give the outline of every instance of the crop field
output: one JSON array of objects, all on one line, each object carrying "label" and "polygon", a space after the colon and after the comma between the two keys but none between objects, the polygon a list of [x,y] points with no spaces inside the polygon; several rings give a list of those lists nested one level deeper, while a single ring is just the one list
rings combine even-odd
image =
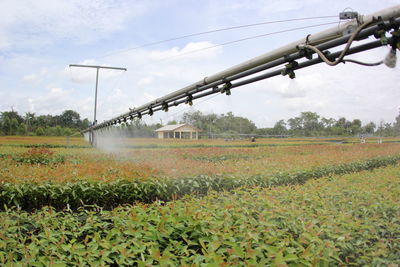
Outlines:
[{"label": "crop field", "polygon": [[171,141],[151,139],[123,139],[104,150],[92,148],[81,138],[13,137],[0,137],[0,266],[68,266],[72,265],[113,266],[201,266],[398,266],[400,262],[400,172],[400,144],[398,139],[384,139],[381,145],[374,138],[361,145],[356,139],[257,139],[256,143],[248,140],[225,140]]},{"label": "crop field", "polygon": [[[109,154],[99,150],[92,149],[80,138],[71,138],[70,145],[66,147],[65,138],[1,138],[0,142],[1,172],[0,181],[18,183],[29,181],[38,182],[46,181],[53,182],[61,182],[83,180],[93,180],[108,181],[118,179],[141,179],[156,178],[171,179],[203,175],[222,175],[243,176],[272,174],[284,171],[295,171],[329,165],[344,163],[381,156],[400,155],[400,143],[394,143],[394,139],[385,140],[383,144],[372,143],[362,144],[345,144],[339,145],[326,140],[312,139],[261,139],[254,144],[247,140],[227,141],[220,140],[180,141],[170,141],[151,139],[133,139],[114,147]],[[35,158],[35,153],[30,153],[36,151],[39,158],[43,158],[45,164],[29,164],[29,157]],[[38,148],[32,147],[32,144],[43,144]],[[353,142],[358,141],[354,139],[346,142]],[[51,154],[46,154],[47,149]]]}]

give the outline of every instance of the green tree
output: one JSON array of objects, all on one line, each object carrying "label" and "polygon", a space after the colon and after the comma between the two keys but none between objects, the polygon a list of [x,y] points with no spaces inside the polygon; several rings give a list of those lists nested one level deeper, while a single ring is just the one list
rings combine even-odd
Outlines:
[{"label": "green tree", "polygon": [[300,116],[301,121],[303,130],[304,130],[304,134],[307,136],[317,135],[318,131],[322,128],[322,124],[320,124],[319,119],[320,116],[317,113],[313,112],[302,112]]},{"label": "green tree", "polygon": [[40,127],[38,127],[35,132],[37,136],[41,136],[45,135],[45,131],[44,128]]},{"label": "green tree", "polygon": [[64,128],[64,134],[62,135],[67,136],[71,136],[73,134],[73,130],[70,128]]},{"label": "green tree", "polygon": [[323,127],[327,129],[333,127],[333,126],[336,122],[336,120],[332,118],[326,118],[322,117],[321,120],[321,124],[322,122]]},{"label": "green tree", "polygon": [[26,111],[24,118],[27,128],[27,132],[32,131],[33,128],[32,128],[35,123],[35,113],[27,112]]},{"label": "green tree", "polygon": [[89,127],[89,120],[86,118],[83,120],[82,121],[80,129],[85,129]]},{"label": "green tree", "polygon": [[274,131],[273,128],[258,128],[255,132],[256,135],[274,135]]},{"label": "green tree", "polygon": [[57,136],[57,134],[56,127],[48,127],[46,128],[45,129],[45,135],[48,136]]},{"label": "green tree", "polygon": [[9,111],[1,112],[1,116],[2,118],[7,117],[11,120],[14,119],[16,119],[18,123],[19,124],[23,122],[24,120],[16,111],[12,110],[13,111]]},{"label": "green tree", "polygon": [[283,135],[287,134],[287,130],[285,121],[283,120],[279,120],[279,121],[275,123],[274,127],[272,129],[272,134],[275,135]]},{"label": "green tree", "polygon": [[288,119],[288,124],[290,129],[293,134],[301,134],[302,128],[302,123],[301,118],[297,117],[293,118]]},{"label": "green tree", "polygon": [[394,122],[392,127],[393,127],[394,136],[395,135],[399,135],[400,133],[400,110],[399,108],[399,113],[395,118],[395,122]]},{"label": "green tree", "polygon": [[178,124],[176,120],[171,120],[173,121],[170,121],[166,124],[169,125],[174,125]]},{"label": "green tree", "polygon": [[44,115],[39,115],[41,116],[37,116],[34,121],[34,128],[37,129],[38,127],[42,127],[43,129],[47,126],[48,122],[48,120],[46,116]]},{"label": "green tree", "polygon": [[185,112],[182,117],[182,123],[186,123],[188,124],[204,130],[205,125],[204,124],[204,115],[199,111],[195,111],[193,112]]},{"label": "green tree", "polygon": [[350,135],[351,133],[351,129],[352,123],[345,118],[343,117],[342,117],[338,119],[334,126],[336,128],[334,132],[341,133],[341,135]]},{"label": "green tree", "polygon": [[55,135],[58,136],[63,136],[63,130],[61,126],[57,125],[55,128]]},{"label": "green tree", "polygon": [[347,134],[346,133],[345,128],[343,127],[338,126],[334,126],[330,128],[330,131],[331,135],[335,136],[339,136]]},{"label": "green tree", "polygon": [[204,115],[199,110],[194,112],[190,112],[184,113],[182,119],[181,123],[186,123],[196,127],[200,129],[206,133],[230,133],[234,135],[239,133],[244,134],[249,134],[254,133],[257,128],[253,122],[246,118],[238,116],[236,116],[231,112],[224,114],[219,115],[213,114]]},{"label": "green tree", "polygon": [[155,135],[155,130],[161,127],[161,124],[157,123],[156,124],[148,125],[144,122],[143,121],[138,119],[135,119],[125,126],[125,128],[129,132],[128,136],[133,137],[154,137]]},{"label": "green tree", "polygon": [[17,133],[19,135],[26,135],[27,133],[27,126],[23,123],[21,123],[18,128]]},{"label": "green tree", "polygon": [[60,122],[61,126],[66,127],[74,128],[78,128],[80,127],[82,123],[81,122],[79,113],[75,112],[77,111],[69,110],[65,110],[60,116]]},{"label": "green tree", "polygon": [[391,123],[386,123],[384,124],[384,128],[383,135],[386,136],[395,136],[396,134],[396,132],[394,128]]},{"label": "green tree", "polygon": [[11,135],[11,122],[10,118],[6,116],[2,118],[3,123],[2,124],[2,129],[5,135]]},{"label": "green tree", "polygon": [[376,124],[372,122],[369,123],[363,127],[363,132],[367,134],[373,134],[376,128]]},{"label": "green tree", "polygon": [[16,118],[12,118],[10,122],[10,133],[8,134],[12,135],[16,135],[18,131],[19,125],[19,123],[17,119]]},{"label": "green tree", "polygon": [[352,135],[356,135],[360,133],[362,130],[362,125],[361,120],[357,119],[354,119],[351,124],[350,129],[350,131]]},{"label": "green tree", "polygon": [[332,132],[332,128],[333,128],[336,122],[336,120],[332,118],[326,118],[322,117],[320,121],[320,122],[322,126],[324,135],[328,135],[327,136],[334,134]]}]

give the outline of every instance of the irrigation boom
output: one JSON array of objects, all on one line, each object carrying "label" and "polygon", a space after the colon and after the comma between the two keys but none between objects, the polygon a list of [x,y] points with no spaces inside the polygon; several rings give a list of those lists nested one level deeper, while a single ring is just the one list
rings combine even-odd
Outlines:
[{"label": "irrigation boom", "polygon": [[[291,79],[295,78],[295,70],[324,62],[332,66],[347,61],[344,56],[387,45],[391,46],[391,53],[395,54],[396,49],[400,49],[400,4],[368,15],[360,15],[354,12],[345,12],[340,14],[340,19],[352,19],[347,22],[301,39],[215,74],[204,78],[192,84],[136,108],[131,109],[125,113],[86,129],[82,133],[97,130],[131,120],[135,118],[140,118],[144,115],[150,115],[159,110],[168,111],[169,107],[176,106],[183,103],[192,105],[193,100],[217,93],[231,94],[231,89],[264,79],[279,75],[288,75]],[[378,40],[350,48],[352,42],[368,38],[370,36],[375,36]],[[282,65],[281,69],[264,73],[252,78],[242,79],[248,76],[276,67]],[[342,51],[331,53],[327,50],[344,44],[348,44]],[[348,60],[348,62],[361,63],[356,61]],[[300,59],[305,59],[301,62],[296,62]],[[313,58],[316,53],[319,57]],[[386,36],[387,32],[391,35]]]}]

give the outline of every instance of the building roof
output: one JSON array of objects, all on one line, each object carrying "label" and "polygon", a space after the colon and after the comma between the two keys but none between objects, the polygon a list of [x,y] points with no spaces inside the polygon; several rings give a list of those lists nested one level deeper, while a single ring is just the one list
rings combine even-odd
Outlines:
[{"label": "building roof", "polygon": [[159,132],[170,131],[174,131],[184,126],[186,126],[192,128],[196,131],[201,131],[197,128],[192,126],[185,123],[183,124],[167,125],[160,128],[154,131]]}]

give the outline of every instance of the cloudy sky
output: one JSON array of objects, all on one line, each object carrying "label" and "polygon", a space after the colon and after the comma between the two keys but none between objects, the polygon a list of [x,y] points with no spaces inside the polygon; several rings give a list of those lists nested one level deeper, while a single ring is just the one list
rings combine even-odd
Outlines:
[{"label": "cloudy sky", "polygon": [[[127,68],[128,72],[100,70],[98,105],[98,120],[102,121],[125,112],[130,108],[141,105],[227,68],[296,40],[338,24],[338,18],[313,19],[264,25],[190,37],[150,46],[141,45],[180,36],[234,26],[270,21],[321,16],[335,16],[348,7],[364,15],[398,4],[398,0],[365,0],[333,1],[327,5],[325,0],[240,0],[166,0],[162,1],[128,0],[0,0],[0,111],[14,109],[20,113],[31,112],[56,115],[67,109],[77,110],[83,117],[93,118],[95,69],[69,68],[69,64],[92,64]],[[260,127],[271,127],[278,119],[287,119],[298,115],[303,111],[311,111],[336,119],[342,116],[352,119],[358,118],[365,122],[392,122],[400,107],[400,76],[399,66],[392,70],[385,66],[369,67],[348,64],[331,67],[321,64],[296,72],[297,78],[293,80],[282,76],[234,89],[231,96],[219,95],[206,100],[198,100],[193,107],[182,106],[170,109],[168,113],[160,112],[147,119],[148,122],[165,122],[178,118],[184,111],[197,110],[207,113],[225,113],[232,110],[237,115],[248,117]],[[336,23],[328,26],[319,26],[280,34],[276,34],[192,53],[188,52],[248,37],[301,27],[318,25],[331,22]],[[389,50],[384,47],[352,56],[357,59],[371,62],[383,59]]]}]

